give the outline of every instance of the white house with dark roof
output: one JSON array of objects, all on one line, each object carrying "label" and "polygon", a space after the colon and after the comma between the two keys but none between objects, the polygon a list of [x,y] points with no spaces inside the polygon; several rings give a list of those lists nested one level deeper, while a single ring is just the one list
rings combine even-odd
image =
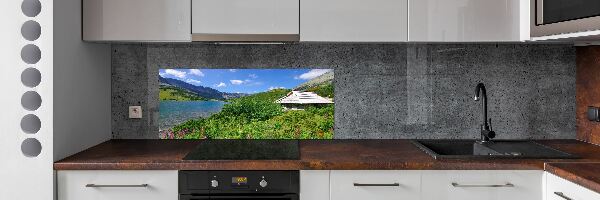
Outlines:
[{"label": "white house with dark roof", "polygon": [[283,105],[286,109],[291,110],[302,110],[308,106],[320,106],[335,103],[330,99],[322,97],[317,94],[313,92],[291,91],[293,92],[288,93],[287,96],[281,98],[275,101],[275,102]]}]

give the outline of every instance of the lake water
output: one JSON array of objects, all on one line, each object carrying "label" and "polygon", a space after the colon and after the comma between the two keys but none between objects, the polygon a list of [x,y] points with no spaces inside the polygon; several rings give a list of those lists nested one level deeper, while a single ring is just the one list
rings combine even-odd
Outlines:
[{"label": "lake water", "polygon": [[220,112],[224,105],[228,103],[220,101],[160,101],[159,106],[159,129],[163,130],[167,129],[191,119],[203,118],[207,118],[213,114]]}]

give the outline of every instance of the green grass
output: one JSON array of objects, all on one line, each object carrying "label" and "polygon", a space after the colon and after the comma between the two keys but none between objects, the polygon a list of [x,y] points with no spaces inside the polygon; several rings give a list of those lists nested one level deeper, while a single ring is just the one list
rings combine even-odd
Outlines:
[{"label": "green grass", "polygon": [[201,97],[193,93],[176,87],[170,86],[160,86],[159,91],[159,100],[162,101],[208,101],[209,99]]},{"label": "green grass", "polygon": [[324,97],[333,98],[334,98],[334,87],[332,83],[328,83],[320,85],[307,89],[307,91],[314,92],[320,96]]},{"label": "green grass", "polygon": [[[332,139],[334,126],[334,106],[330,105],[322,107],[310,107],[304,110],[284,111],[284,108],[279,104],[273,102],[286,95],[291,90],[278,89],[249,96],[229,100],[229,104],[224,105],[222,111],[207,118],[203,118],[190,120],[174,127],[165,133],[161,133],[163,138],[186,139]],[[172,138],[167,136],[172,134]]]}]

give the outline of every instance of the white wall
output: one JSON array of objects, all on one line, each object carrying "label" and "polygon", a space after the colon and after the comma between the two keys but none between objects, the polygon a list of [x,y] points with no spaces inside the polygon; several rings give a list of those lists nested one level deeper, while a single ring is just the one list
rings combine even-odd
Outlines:
[{"label": "white wall", "polygon": [[111,138],[111,57],[110,44],[84,43],[81,39],[81,0],[55,0],[54,5],[54,137],[54,160],[58,160],[105,141]]},{"label": "white wall", "polygon": [[[110,138],[110,45],[86,44],[81,42],[81,25],[80,0],[41,0],[41,11],[39,15],[31,17],[24,15],[21,11],[22,0],[0,1],[0,61],[0,83],[2,87],[0,121],[0,200],[42,200],[55,198],[53,162]],[[27,20],[34,20],[41,25],[41,37],[30,42],[21,36],[21,25]],[[42,97],[41,107],[29,112],[21,106],[21,95],[27,91],[35,91]],[[41,52],[41,60],[31,65],[21,60],[21,48],[29,43],[38,46]],[[27,87],[21,83],[21,72],[30,67],[38,69],[41,74],[41,83],[33,88]],[[33,134],[27,134],[20,128],[21,118],[29,113],[39,117],[41,124],[40,130]],[[21,150],[22,141],[29,138],[37,139],[41,144],[41,153],[34,157],[26,157]]]},{"label": "white wall", "polygon": [[[0,98],[0,104],[2,108],[0,112],[0,200],[47,200],[53,198],[53,139],[52,135],[53,131],[52,115],[53,107],[53,72],[52,68],[53,58],[52,46],[53,42],[53,22],[52,18],[53,10],[52,1],[41,0],[42,8],[41,13],[34,17],[27,17],[21,11],[22,0],[1,0],[0,5],[0,61],[0,84],[2,91]],[[28,67],[35,67],[42,73],[41,84],[33,88],[28,88],[21,83],[21,72]],[[41,37],[34,41],[27,41],[21,35],[21,25],[28,20],[36,20],[41,26]],[[22,47],[27,44],[35,44],[41,49],[41,60],[34,64],[27,64],[21,60],[20,52]],[[21,105],[21,95],[26,91],[32,90],[38,93],[42,98],[41,107],[34,111],[27,111]],[[36,134],[25,134],[20,127],[21,118],[27,114],[35,114],[40,118],[41,128]],[[21,151],[21,143],[27,138],[35,138],[41,143],[41,153],[35,157],[26,157]]]}]

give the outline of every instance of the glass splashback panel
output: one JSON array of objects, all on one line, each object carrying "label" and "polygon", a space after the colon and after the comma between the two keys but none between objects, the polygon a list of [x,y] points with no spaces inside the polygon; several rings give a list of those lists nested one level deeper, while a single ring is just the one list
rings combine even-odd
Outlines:
[{"label": "glass splashback panel", "polygon": [[163,139],[332,139],[334,127],[334,74],[333,69],[187,69],[164,68],[159,70],[159,137]]}]

